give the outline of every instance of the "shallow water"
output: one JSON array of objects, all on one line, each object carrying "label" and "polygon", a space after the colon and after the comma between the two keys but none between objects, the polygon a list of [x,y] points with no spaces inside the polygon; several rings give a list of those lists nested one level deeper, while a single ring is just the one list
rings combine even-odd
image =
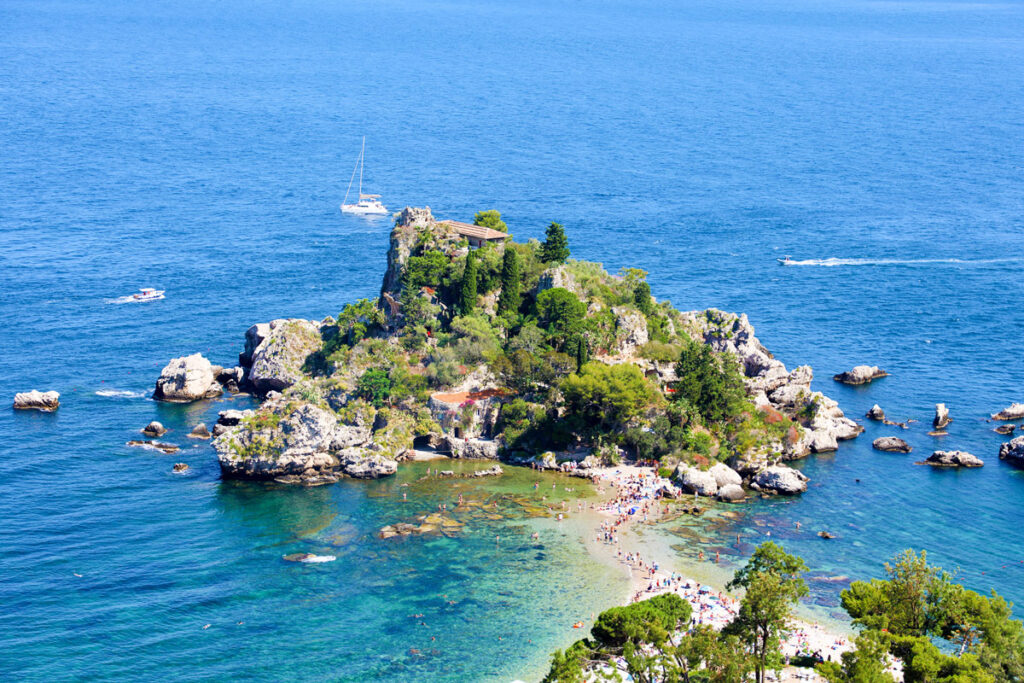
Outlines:
[{"label": "shallow water", "polygon": [[[869,441],[896,430],[874,424],[836,454],[803,462],[813,487],[798,500],[757,501],[706,545],[727,547],[729,536],[779,539],[826,576],[875,576],[886,558],[906,546],[923,548],[974,587],[1022,600],[1024,532],[1013,514],[1024,493],[1024,475],[995,459],[1000,438],[982,418],[1022,396],[1020,253],[1024,255],[1024,9],[1016,3],[902,1],[622,3],[466,2],[131,3],[11,0],[0,12],[0,329],[4,330],[0,398],[31,388],[60,390],[63,404],[55,415],[0,413],[0,669],[20,679],[285,678],[505,680],[539,675],[550,650],[575,639],[569,625],[623,592],[621,574],[586,557],[571,524],[549,532],[542,558],[527,544],[496,554],[492,535],[513,536],[537,521],[485,520],[463,537],[378,542],[372,533],[399,514],[394,482],[352,482],[306,491],[221,483],[209,448],[183,436],[225,405],[165,406],[143,399],[167,359],[199,350],[218,363],[232,363],[247,325],[281,316],[320,318],[379,290],[390,223],[338,213],[361,135],[367,135],[366,190],[382,193],[389,208],[429,204],[439,216],[468,219],[476,209],[499,208],[518,239],[541,236],[548,220],[565,223],[575,256],[648,269],[654,293],[685,309],[711,306],[748,313],[762,340],[786,365],[812,364],[821,388],[857,417],[877,401],[893,417],[921,420],[901,435],[916,448],[910,456],[873,452]],[[982,471],[949,472],[913,466],[937,444],[971,451],[987,461]],[[170,457],[123,446],[151,418],[163,421],[184,450]],[[833,384],[830,375],[866,361],[893,375],[860,389]],[[925,436],[934,402],[949,404],[955,421],[941,442]],[[144,285],[167,290],[167,299],[144,304],[111,305]],[[310,565],[282,562],[281,555],[305,551],[338,556],[335,562]],[[814,596],[827,604],[841,586],[823,583]],[[429,627],[417,627],[406,615],[430,611]],[[188,477],[169,473],[176,460],[193,466]],[[775,259],[788,254],[802,266],[780,268]],[[680,539],[683,561],[700,541]],[[831,542],[813,535],[824,528],[840,535]]]}]

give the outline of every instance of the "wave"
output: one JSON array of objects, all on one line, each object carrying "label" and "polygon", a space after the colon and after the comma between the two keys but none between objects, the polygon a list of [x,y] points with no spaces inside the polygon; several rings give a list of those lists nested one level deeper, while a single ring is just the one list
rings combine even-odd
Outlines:
[{"label": "wave", "polygon": [[106,397],[125,398],[142,398],[146,396],[146,392],[136,392],[125,390],[97,390],[94,395]]},{"label": "wave", "polygon": [[825,267],[850,266],[901,265],[937,264],[951,264],[978,265],[1004,263],[1015,263],[1024,262],[1024,258],[1018,257],[990,259],[979,259],[975,260],[950,258],[942,259],[873,259],[839,258],[834,257],[823,259],[791,260],[783,264],[787,266],[816,266]]}]

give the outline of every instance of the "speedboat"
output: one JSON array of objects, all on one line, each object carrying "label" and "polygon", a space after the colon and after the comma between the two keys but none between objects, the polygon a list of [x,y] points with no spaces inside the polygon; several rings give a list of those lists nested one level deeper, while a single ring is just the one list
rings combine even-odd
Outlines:
[{"label": "speedboat", "polygon": [[164,298],[165,290],[159,290],[151,288],[141,288],[139,293],[131,295],[131,300],[141,302],[158,300]]},{"label": "speedboat", "polygon": [[793,263],[790,256],[787,255],[783,258],[777,258],[776,260],[782,265],[792,265]]},{"label": "speedboat", "polygon": [[[364,135],[360,152],[347,191],[340,208],[342,212],[361,215],[385,215],[389,212],[380,200],[380,195],[374,194],[366,194],[362,193],[363,169],[365,154],[365,137]],[[358,193],[358,203],[348,205],[347,200],[357,171],[359,176]]]}]

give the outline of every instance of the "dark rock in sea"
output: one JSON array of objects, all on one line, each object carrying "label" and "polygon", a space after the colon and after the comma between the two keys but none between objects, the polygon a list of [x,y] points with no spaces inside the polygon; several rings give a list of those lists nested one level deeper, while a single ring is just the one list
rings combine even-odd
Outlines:
[{"label": "dark rock in sea", "polygon": [[838,537],[834,534],[827,531],[820,531],[817,535],[822,538],[827,539],[834,539]]},{"label": "dark rock in sea", "polygon": [[204,423],[200,423],[193,428],[193,429],[187,436],[194,439],[210,439],[212,435]]},{"label": "dark rock in sea", "polygon": [[1015,430],[1016,425],[1009,424],[1001,425],[996,427],[993,431],[1001,435],[1012,435]]},{"label": "dark rock in sea", "polygon": [[177,452],[181,449],[173,444],[151,440],[131,440],[125,443],[129,446],[147,448],[158,450],[166,454],[172,454]]},{"label": "dark rock in sea", "polygon": [[175,463],[173,466],[172,471],[176,473],[181,473],[189,470],[189,465],[185,463]]},{"label": "dark rock in sea", "polygon": [[912,449],[904,440],[894,437],[882,437],[872,441],[872,446],[877,450],[888,452],[910,453]]},{"label": "dark rock in sea", "polygon": [[942,430],[952,422],[952,418],[950,418],[948,409],[944,403],[938,403],[935,407],[935,415],[933,419],[933,428],[936,430]]},{"label": "dark rock in sea", "polygon": [[875,379],[888,376],[888,373],[875,366],[870,366],[862,365],[854,367],[852,370],[832,376],[834,380],[845,384],[856,385],[864,384],[872,381]]},{"label": "dark rock in sea", "polygon": [[1007,408],[991,416],[992,419],[1004,421],[1007,420],[1015,420],[1024,418],[1024,403],[1014,403]]},{"label": "dark rock in sea", "polygon": [[54,391],[41,392],[37,390],[33,390],[28,392],[16,393],[12,408],[22,410],[37,410],[45,412],[52,412],[58,409],[60,394]]},{"label": "dark rock in sea", "polygon": [[1024,436],[1019,436],[1005,443],[1000,446],[999,454],[999,458],[1019,467],[1024,467]]},{"label": "dark rock in sea", "polygon": [[141,433],[148,436],[157,437],[164,435],[168,430],[158,421],[152,421],[141,430]]},{"label": "dark rock in sea", "polygon": [[915,464],[921,464],[939,467],[965,467],[972,468],[981,467],[985,464],[982,460],[969,453],[961,451],[934,451],[927,459]]},{"label": "dark rock in sea", "polygon": [[874,404],[871,409],[867,412],[866,417],[869,419],[879,421],[884,421],[886,418],[885,414],[883,410],[878,404]]},{"label": "dark rock in sea", "polygon": [[200,354],[196,353],[192,355],[173,359],[163,369],[157,383],[152,398],[163,401],[185,403],[220,396],[223,392],[214,375],[214,366]]}]

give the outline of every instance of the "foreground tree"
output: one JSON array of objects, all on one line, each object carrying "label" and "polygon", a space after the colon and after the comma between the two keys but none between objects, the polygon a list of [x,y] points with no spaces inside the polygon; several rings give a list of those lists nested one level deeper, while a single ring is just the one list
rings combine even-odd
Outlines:
[{"label": "foreground tree", "polygon": [[757,683],[763,683],[766,671],[782,669],[781,643],[788,634],[793,608],[809,592],[800,574],[808,569],[802,559],[789,554],[772,542],[766,542],[759,547],[745,566],[736,572],[733,579],[727,585],[728,589],[743,588],[745,592],[737,618],[722,631],[728,635],[735,635],[748,645],[754,659],[754,672]]},{"label": "foreground tree", "polygon": [[473,225],[482,226],[502,232],[507,232],[507,226],[501,218],[501,214],[496,210],[488,210],[477,212],[474,216]]},{"label": "foreground tree", "polygon": [[541,261],[545,263],[562,264],[568,259],[570,252],[567,238],[562,225],[558,223],[553,222],[546,228],[546,238],[541,247]]},{"label": "foreground tree", "polygon": [[506,248],[503,255],[501,277],[501,290],[498,302],[498,314],[506,317],[515,314],[519,309],[521,301],[522,275],[518,253],[514,249]]}]

